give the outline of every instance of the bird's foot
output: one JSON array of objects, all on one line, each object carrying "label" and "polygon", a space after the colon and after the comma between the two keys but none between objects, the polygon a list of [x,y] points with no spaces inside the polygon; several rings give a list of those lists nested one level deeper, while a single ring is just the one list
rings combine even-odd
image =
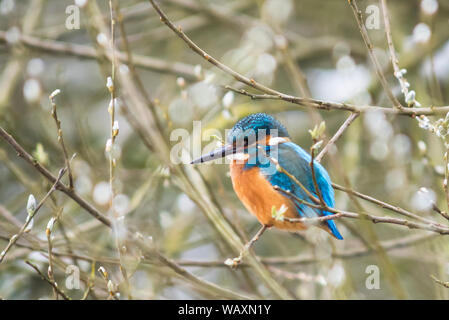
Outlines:
[{"label": "bird's foot", "polygon": [[265,225],[264,224],[261,228],[253,238],[247,243],[245,245],[241,251],[238,257],[231,259],[229,258],[225,260],[224,264],[232,268],[233,269],[237,269],[237,268],[242,262],[244,255],[246,255],[254,244],[260,237],[269,226]]}]

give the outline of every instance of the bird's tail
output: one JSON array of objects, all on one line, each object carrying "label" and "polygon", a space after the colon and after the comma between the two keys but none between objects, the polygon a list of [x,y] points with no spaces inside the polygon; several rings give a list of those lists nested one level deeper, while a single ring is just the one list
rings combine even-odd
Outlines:
[{"label": "bird's tail", "polygon": [[331,235],[335,238],[339,240],[343,240],[343,238],[339,231],[338,230],[334,221],[332,220],[327,220],[326,222],[321,225],[321,228],[328,232]]}]

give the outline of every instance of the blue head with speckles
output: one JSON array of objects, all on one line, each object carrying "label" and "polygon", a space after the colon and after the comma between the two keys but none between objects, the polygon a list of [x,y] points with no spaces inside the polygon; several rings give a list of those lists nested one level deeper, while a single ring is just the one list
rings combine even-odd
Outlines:
[{"label": "blue head with speckles", "polygon": [[261,168],[272,169],[273,173],[275,172],[275,165],[269,158],[277,158],[277,145],[269,145],[267,138],[288,138],[289,136],[287,130],[280,122],[270,115],[263,113],[256,113],[246,117],[237,122],[228,134],[228,143],[234,145],[235,149],[248,155],[249,156],[244,167],[248,169],[254,166],[257,166]]},{"label": "blue head with speckles", "polygon": [[263,113],[256,113],[248,116],[242,119],[236,123],[229,133],[227,138],[229,143],[232,143],[236,141],[243,141],[246,139],[255,139],[256,142],[260,139],[260,135],[263,134],[266,136],[289,137],[289,135],[285,127],[277,120],[273,116]]}]

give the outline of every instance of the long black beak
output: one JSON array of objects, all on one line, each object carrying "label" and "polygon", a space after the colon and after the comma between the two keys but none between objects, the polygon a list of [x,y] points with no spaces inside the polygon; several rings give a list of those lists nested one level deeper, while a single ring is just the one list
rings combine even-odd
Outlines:
[{"label": "long black beak", "polygon": [[208,154],[203,155],[199,158],[192,161],[191,164],[197,164],[206,162],[222,158],[228,155],[235,154],[236,150],[234,146],[230,144],[228,144],[214,150]]}]

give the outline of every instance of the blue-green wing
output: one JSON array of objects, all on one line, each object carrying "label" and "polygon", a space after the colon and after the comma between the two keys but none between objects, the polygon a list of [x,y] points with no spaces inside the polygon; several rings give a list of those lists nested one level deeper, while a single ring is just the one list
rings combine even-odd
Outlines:
[{"label": "blue-green wing", "polygon": [[[312,194],[318,198],[312,176],[312,171],[310,166],[311,156],[299,146],[291,142],[278,144],[278,159],[280,166],[293,176]],[[275,173],[266,171],[266,176],[272,185],[276,185],[285,190],[289,190],[298,198],[310,203],[314,203],[304,190],[285,174],[277,171]],[[330,178],[327,172],[323,166],[317,162],[314,162],[314,168],[317,184],[324,201],[328,207],[334,207],[334,191],[332,187]],[[295,200],[298,212],[301,217],[315,217],[332,214],[326,211],[314,209],[309,206],[302,204]],[[343,239],[337,229],[333,220],[327,220],[326,223],[336,238]]]}]

